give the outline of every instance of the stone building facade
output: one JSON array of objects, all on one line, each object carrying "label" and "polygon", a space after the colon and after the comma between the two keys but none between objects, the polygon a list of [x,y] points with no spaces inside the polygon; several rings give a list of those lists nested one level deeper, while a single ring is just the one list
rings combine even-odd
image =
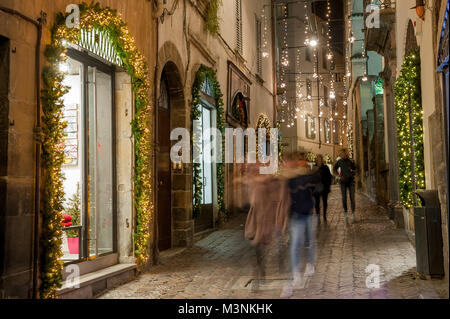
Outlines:
[{"label": "stone building facade", "polygon": [[[72,4],[81,4],[81,1],[15,1],[1,0],[0,4],[1,80],[0,143],[1,147],[0,178],[0,298],[31,298],[37,296],[41,282],[42,247],[39,242],[42,235],[43,203],[46,199],[43,191],[45,173],[36,151],[41,151],[42,131],[44,112],[42,105],[38,114],[38,102],[42,97],[40,90],[46,88],[43,77],[44,71],[50,64],[45,53],[46,47],[51,43],[52,29],[56,23],[58,14],[74,11]],[[97,141],[104,141],[97,152],[90,150],[99,156],[109,153],[108,160],[94,168],[99,177],[95,182],[101,184],[103,177],[109,174],[114,183],[105,182],[111,193],[105,195],[98,191],[95,196],[98,203],[98,215],[104,210],[111,214],[103,219],[111,222],[108,227],[98,226],[96,251],[83,252],[84,239],[77,237],[80,244],[74,254],[68,239],[73,239],[65,230],[63,237],[64,262],[67,266],[75,261],[82,279],[80,289],[72,289],[64,286],[59,291],[60,296],[90,297],[104,289],[132,278],[136,271],[133,239],[136,221],[134,215],[133,186],[133,143],[131,123],[135,109],[131,77],[118,60],[107,61],[107,55],[96,47],[101,41],[114,54],[113,41],[96,33],[94,45],[89,47],[82,44],[68,43],[69,48],[66,83],[81,74],[74,66],[85,65],[90,75],[96,74],[96,84],[90,80],[91,89],[95,85],[99,120],[95,120],[99,133]],[[152,16],[156,8],[152,2],[143,0],[128,2],[112,0],[102,0],[98,2],[99,10],[110,8],[117,11],[119,21],[126,23],[137,49],[142,55],[148,67],[149,82],[153,83],[154,71],[156,64],[156,24]],[[78,170],[85,158],[82,149],[84,141],[82,130],[84,116],[73,115],[75,133],[72,137],[77,144],[73,151],[71,170]],[[92,107],[84,107],[84,103],[73,104],[72,114],[81,114]],[[63,170],[69,182],[76,182],[69,173],[69,165],[65,162]],[[81,94],[75,84],[64,99],[68,103],[69,95]],[[67,193],[71,186],[66,183],[62,185],[66,193],[65,204],[70,200]],[[152,86],[147,93],[149,100],[155,100]],[[85,274],[93,275],[94,281],[88,282],[83,280]],[[99,270],[103,270],[107,276],[102,278],[94,274]],[[104,230],[109,233],[102,240],[100,232]],[[68,275],[66,266],[62,272],[65,279]],[[37,36],[39,28],[43,28],[41,38]],[[80,205],[84,205],[86,199],[82,196]],[[103,105],[108,105],[107,110],[100,110]],[[110,147],[108,140],[117,142]],[[82,176],[78,183],[84,186]],[[65,206],[63,213],[67,212],[69,208]],[[102,200],[106,205],[100,207]],[[117,163],[110,166],[106,163]],[[73,226],[77,225],[73,219]]]},{"label": "stone building facade", "polygon": [[[105,8],[116,10],[119,23],[125,22],[132,40],[148,67],[149,90],[146,94],[151,112],[150,130],[153,157],[145,165],[151,169],[151,180],[145,191],[151,194],[151,203],[147,203],[151,213],[148,228],[148,262],[139,271],[158,261],[159,252],[171,248],[191,246],[196,235],[211,231],[226,217],[223,212],[244,208],[246,188],[235,187],[234,180],[242,175],[242,164],[225,164],[223,185],[218,180],[218,165],[202,166],[203,195],[199,216],[194,214],[194,164],[177,164],[170,161],[170,150],[177,138],[170,135],[174,128],[193,129],[193,91],[201,70],[208,70],[208,75],[200,87],[198,108],[201,112],[200,119],[204,129],[218,127],[220,106],[216,103],[222,98],[225,126],[232,128],[273,128],[276,124],[276,98],[274,92],[274,53],[272,43],[272,1],[223,1],[217,12],[218,32],[208,31],[205,25],[210,22],[209,0],[137,1],[129,2],[106,0],[98,2],[96,10],[101,11]],[[132,278],[137,271],[136,258],[137,210],[135,168],[140,159],[136,157],[136,141],[132,124],[136,116],[136,80],[123,65],[123,56],[116,51],[117,40],[94,28],[93,32],[82,29],[80,41],[65,43],[67,60],[58,67],[66,74],[63,84],[70,86],[64,98],[63,117],[69,124],[64,137],[65,156],[62,170],[67,179],[61,183],[64,196],[63,214],[79,212],[66,220],[61,250],[64,254],[63,286],[57,293],[62,298],[87,298]],[[44,83],[43,79],[44,69],[49,63],[44,54],[59,14],[75,12],[72,5],[82,1],[36,1],[32,3],[2,0],[0,4],[0,66],[1,70],[0,99],[0,213],[0,297],[32,298],[38,295],[40,284],[40,239],[43,201],[43,167],[36,160],[42,137],[37,120],[46,114],[36,112]],[[74,264],[81,278],[80,288],[75,288],[66,284]],[[40,45],[36,36],[38,27],[43,27]],[[39,58],[35,60],[36,45]],[[221,201],[220,187],[224,193]]]},{"label": "stone building facade", "polygon": [[[425,176],[426,190],[438,190],[441,209],[442,233],[444,257],[444,267],[447,280],[448,280],[448,211],[447,194],[448,180],[443,176],[448,176],[448,169],[445,158],[446,140],[444,113],[448,111],[448,102],[445,102],[445,86],[443,86],[443,75],[439,68],[439,54],[442,42],[448,41],[448,30],[446,36],[442,29],[445,13],[448,15],[448,1],[435,1],[426,3],[423,18],[419,17],[420,11],[409,9],[416,5],[414,0],[397,3],[395,24],[396,32],[396,48],[397,76],[399,73],[407,50],[415,45],[420,48],[421,70],[421,86],[423,113]],[[409,230],[413,232],[414,226],[410,223]],[[412,219],[411,212],[408,220]],[[429,38],[428,34],[434,35]]]},{"label": "stone building facade", "polygon": [[442,50],[442,43],[448,43],[448,32],[443,29],[445,17],[448,10],[448,1],[426,1],[425,7],[415,10],[416,1],[364,1],[365,20],[370,12],[366,10],[367,6],[375,4],[379,7],[380,28],[365,28],[364,40],[366,50],[375,52],[383,57],[383,67],[379,75],[383,80],[384,94],[383,92],[384,108],[385,152],[387,176],[387,205],[390,215],[399,227],[404,227],[409,236],[414,240],[414,210],[402,208],[400,203],[399,186],[397,126],[396,111],[394,101],[395,94],[394,86],[400,74],[405,56],[413,49],[420,48],[420,57],[421,99],[423,110],[423,134],[425,177],[426,190],[438,190],[441,209],[442,233],[445,275],[448,280],[448,181],[443,177],[448,175],[446,145],[448,145],[445,113],[448,108],[448,95],[445,86],[445,73],[446,67],[445,57],[448,57],[448,50]]},{"label": "stone building facade", "polygon": [[[289,3],[285,5],[278,5],[277,12],[277,38],[282,52],[283,48],[283,39],[287,30],[288,35],[286,43],[288,47],[287,53],[289,65],[284,67],[281,61],[278,66],[278,77],[280,116],[283,145],[283,153],[300,152],[318,154],[329,157],[330,164],[334,162],[339,155],[339,151],[348,146],[347,139],[348,128],[347,123],[346,106],[344,102],[344,57],[334,46],[327,47],[328,33],[327,21],[322,19],[310,4],[305,7],[303,3]],[[318,40],[318,44],[315,48],[304,43],[306,39],[305,28],[313,30],[308,31],[309,37],[315,36]],[[332,93],[336,94],[334,98],[330,97]],[[280,54],[280,62],[283,58]]]},{"label": "stone building facade", "polygon": [[[274,89],[271,14],[272,10],[271,1],[243,1],[239,0],[223,1],[218,13],[219,30],[216,35],[206,30],[208,1],[200,0],[181,1],[171,0],[164,4],[160,0],[157,13],[158,19],[158,49],[156,79],[157,100],[166,93],[161,89],[167,80],[169,102],[167,106],[160,104],[155,115],[156,125],[160,134],[168,134],[169,129],[180,128],[192,129],[193,87],[200,68],[204,66],[213,70],[221,90],[225,113],[226,127],[243,129],[256,128],[261,118],[267,119],[270,127],[276,127],[276,110],[274,102]],[[196,217],[193,211],[193,166],[189,165],[166,167],[168,153],[160,148],[157,152],[158,163],[156,167],[159,187],[171,198],[171,202],[167,203],[161,193],[158,199],[158,221],[161,226],[160,238],[165,237],[168,241],[159,247],[163,249],[193,245],[194,235],[212,230],[220,220],[216,174],[217,167],[213,164],[211,171],[202,164],[205,173],[200,214]],[[225,205],[229,212],[239,208],[245,195],[245,190],[234,186],[234,179],[241,175],[240,165],[226,164],[225,171]],[[203,125],[214,127],[218,124],[214,122],[217,106],[206,95],[200,107],[203,117]],[[245,118],[238,119],[233,112],[238,101],[244,105]],[[263,49],[268,54],[262,58]],[[209,121],[210,113],[213,119]]]}]

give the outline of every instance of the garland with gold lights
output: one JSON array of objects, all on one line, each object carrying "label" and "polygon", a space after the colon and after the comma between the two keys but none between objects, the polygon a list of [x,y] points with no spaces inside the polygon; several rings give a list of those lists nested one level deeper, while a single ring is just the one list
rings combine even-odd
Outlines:
[{"label": "garland with gold lights", "polygon": [[[217,128],[222,134],[222,155],[225,155],[225,145],[224,141],[225,135],[225,115],[223,105],[224,107],[220,85],[216,77],[216,72],[212,69],[202,64],[196,74],[196,75],[192,89],[192,111],[191,115],[192,121],[200,119],[201,115],[201,98],[200,100],[202,84],[208,78],[213,87],[217,119]],[[222,163],[217,163],[217,190],[219,219],[219,223],[223,223],[228,218],[225,206],[224,194],[225,190],[225,165]],[[193,214],[195,218],[200,212],[202,197],[202,190],[203,184],[201,178],[201,165],[198,163],[193,163],[193,186],[194,190],[193,203]],[[193,147],[195,147],[195,143],[192,143]]]},{"label": "garland with gold lights", "polygon": [[279,121],[277,122],[278,136],[278,160],[281,162],[283,159],[283,148],[282,137],[281,122]]},{"label": "garland with gold lights", "polygon": [[[414,197],[414,193],[412,176],[415,177],[417,189],[425,189],[424,160],[423,123],[423,111],[421,101],[420,52],[419,49],[414,49],[405,57],[400,74],[394,86],[395,98],[395,103],[398,138],[399,178],[399,186],[401,202],[405,207],[409,208],[415,206]],[[412,165],[414,159],[414,172]]]},{"label": "garland with gold lights", "polygon": [[259,130],[257,129],[266,129],[266,133],[267,139],[271,140],[270,139],[271,133],[270,135],[271,125],[269,118],[264,114],[260,114],[260,115],[258,118],[256,128],[256,138],[258,154],[260,154],[259,143]]},{"label": "garland with gold lights", "polygon": [[[67,58],[65,54],[66,50],[65,43],[76,43],[80,38],[80,29],[67,27],[65,22],[68,14],[59,13],[51,32],[51,43],[46,47],[45,54],[48,64],[43,71],[43,78],[45,87],[42,91],[43,111],[43,142],[42,146],[44,175],[42,221],[40,278],[41,276],[40,298],[57,298],[57,289],[61,287],[63,267],[61,245],[62,241],[61,216],[63,209],[64,194],[62,182],[64,178],[61,168],[64,160],[64,151],[61,145],[64,139],[64,129],[67,124],[63,119],[63,96],[67,93],[69,88],[63,85],[64,73],[59,70],[59,64],[65,62]],[[134,237],[135,251],[135,256],[139,265],[145,264],[149,259],[150,224],[153,216],[151,161],[152,148],[151,119],[152,109],[148,95],[150,87],[147,64],[143,55],[138,51],[126,25],[116,11],[107,7],[103,8],[97,3],[86,4],[79,4],[80,13],[80,28],[89,31],[95,28],[106,32],[110,38],[114,47],[132,79],[136,111],[135,118],[132,124],[135,142],[135,152],[136,156],[135,169],[134,201],[136,213],[136,224]]]}]

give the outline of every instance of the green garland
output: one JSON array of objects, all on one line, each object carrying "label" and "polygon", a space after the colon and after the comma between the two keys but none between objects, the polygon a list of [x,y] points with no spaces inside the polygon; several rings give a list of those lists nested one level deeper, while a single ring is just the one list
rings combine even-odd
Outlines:
[{"label": "green garland", "polygon": [[[217,128],[222,134],[222,158],[224,157],[225,151],[225,145],[224,141],[225,137],[225,114],[223,106],[224,106],[220,85],[216,77],[216,72],[212,69],[203,65],[202,64],[196,74],[196,75],[192,89],[192,112],[191,117],[192,121],[200,119],[201,115],[200,103],[201,89],[202,85],[206,78],[210,80],[214,89],[214,94],[217,118]],[[222,163],[216,163],[217,173],[217,191],[218,201],[219,223],[223,223],[227,218],[227,212],[225,206],[225,201],[224,197],[225,189],[225,165]],[[201,203],[202,197],[202,190],[203,184],[201,178],[201,167],[199,163],[193,163],[193,185],[194,189],[193,204],[193,211],[194,219],[200,212]]]},{"label": "green garland", "polygon": [[259,145],[259,129],[266,129],[266,133],[267,137],[271,143],[270,137],[271,135],[271,126],[270,119],[264,114],[260,114],[257,121],[256,130],[256,140],[258,156],[259,156],[260,152]]},{"label": "green garland", "polygon": [[[77,43],[80,37],[80,29],[68,28],[65,22],[68,15],[61,13],[56,16],[56,21],[51,31],[51,44],[46,47],[45,55],[49,64],[43,70],[43,78],[45,87],[42,91],[43,111],[43,161],[44,175],[41,244],[41,255],[40,274],[41,278],[40,293],[40,298],[55,298],[57,294],[57,289],[61,287],[63,263],[61,259],[62,230],[61,226],[64,197],[62,165],[64,160],[64,152],[61,146],[64,139],[64,129],[67,124],[63,119],[63,96],[67,93],[69,88],[63,85],[64,75],[59,69],[59,64],[66,60],[64,42]],[[148,95],[150,87],[148,76],[148,68],[144,58],[139,52],[134,43],[134,39],[130,36],[127,26],[116,12],[108,7],[103,8],[97,3],[87,4],[83,3],[79,5],[80,11],[80,28],[90,31],[94,28],[101,30],[107,33],[132,79],[136,110],[135,119],[132,124],[135,141],[135,151],[136,155],[134,192],[136,216],[135,241],[135,256],[139,265],[146,263],[149,258],[149,245],[150,235],[149,226],[153,217],[151,162],[151,119],[152,109],[150,105]]]},{"label": "green garland", "polygon": [[[420,54],[419,48],[407,54],[403,63],[400,75],[397,80],[394,87],[398,140],[399,174],[399,184],[401,203],[408,208],[414,206],[414,191],[412,181],[412,176],[415,176],[417,189],[425,189],[424,158],[423,129],[423,113],[421,101]],[[412,161],[413,157],[415,162],[415,169],[413,173],[412,169]],[[414,142],[411,148],[411,142],[412,138]],[[411,137],[410,129],[413,133]]]},{"label": "green garland", "polygon": [[220,0],[209,0],[209,2],[207,14],[205,27],[211,34],[216,35],[219,31],[220,26],[219,25],[219,21],[218,12],[220,5],[221,7],[222,1]]},{"label": "green garland", "polygon": [[278,158],[279,162],[282,162],[283,158],[283,149],[282,136],[281,125],[281,121],[277,122],[278,136]]}]

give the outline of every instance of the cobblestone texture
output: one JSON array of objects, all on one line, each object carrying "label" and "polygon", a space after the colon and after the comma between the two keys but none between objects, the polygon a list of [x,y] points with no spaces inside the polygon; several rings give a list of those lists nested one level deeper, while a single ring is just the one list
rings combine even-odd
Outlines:
[{"label": "cobblestone texture", "polygon": [[[328,224],[319,226],[316,271],[312,277],[306,278],[303,287],[295,290],[291,298],[350,299],[389,299],[448,298],[448,281],[438,280],[421,280],[415,272],[415,250],[404,231],[396,228],[388,218],[386,212],[362,195],[357,195],[357,207],[355,224],[345,225],[339,189],[334,187],[329,199]],[[108,292],[99,298],[136,298],[140,299],[155,298],[191,299],[202,298],[252,298],[279,298],[283,286],[290,276],[286,269],[289,264],[288,260],[283,259],[285,266],[280,269],[275,249],[268,249],[266,279],[261,281],[255,280],[255,251],[244,238],[243,233],[246,215],[239,215],[230,221],[226,226],[197,242],[193,248],[182,250],[162,258],[161,263],[131,282]],[[369,289],[366,285],[367,274],[366,267],[371,264],[379,265],[381,272],[379,289]],[[254,286],[259,282],[259,290]]]}]

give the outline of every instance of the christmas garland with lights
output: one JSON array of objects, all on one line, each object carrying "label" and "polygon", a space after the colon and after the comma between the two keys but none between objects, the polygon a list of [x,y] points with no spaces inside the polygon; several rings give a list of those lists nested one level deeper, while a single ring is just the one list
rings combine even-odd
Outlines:
[{"label": "christmas garland with lights", "polygon": [[281,162],[283,159],[283,150],[282,135],[281,126],[281,122],[277,122],[278,136],[278,160]]},{"label": "christmas garland with lights", "polygon": [[260,114],[257,121],[256,130],[256,138],[258,154],[260,154],[259,143],[259,129],[266,129],[266,133],[267,139],[269,139],[270,141],[271,131],[270,133],[271,128],[271,124],[269,118],[264,114]]},{"label": "christmas garland with lights", "polygon": [[[212,69],[203,65],[202,64],[196,74],[196,75],[192,89],[192,113],[191,115],[192,121],[201,119],[201,91],[202,85],[205,79],[209,79],[213,87],[217,119],[217,128],[222,134],[222,159],[225,152],[225,114],[223,106],[224,106],[220,85],[216,77],[216,72]],[[225,191],[225,165],[222,163],[216,163],[217,173],[217,190],[219,219],[219,223],[223,223],[227,217],[224,195]],[[202,191],[203,183],[201,179],[201,164],[197,163],[193,163],[193,186],[194,190],[193,203],[193,213],[194,217],[199,216],[202,198]],[[195,147],[194,143],[191,144]]]},{"label": "christmas garland with lights", "polygon": [[66,18],[68,14],[61,13],[57,15],[55,23],[51,31],[51,43],[46,47],[45,54],[48,64],[43,71],[43,79],[46,88],[42,90],[43,112],[43,131],[44,135],[42,143],[44,176],[41,245],[41,254],[40,275],[41,279],[40,292],[40,298],[57,298],[57,289],[61,287],[63,263],[61,259],[62,230],[61,226],[64,197],[62,165],[64,160],[64,151],[61,146],[64,139],[64,129],[67,125],[63,118],[63,96],[68,92],[69,88],[63,85],[64,73],[59,70],[59,65],[67,60],[65,43],[77,43],[80,38],[80,28],[90,31],[94,28],[106,32],[132,80],[136,111],[135,118],[132,124],[135,143],[136,160],[135,165],[134,202],[136,217],[136,224],[134,237],[135,251],[135,256],[139,265],[145,264],[149,258],[150,225],[153,215],[151,162],[152,158],[151,153],[152,146],[151,121],[152,108],[148,96],[150,85],[145,57],[138,51],[126,25],[116,11],[107,7],[103,8],[97,3],[85,4],[79,4],[80,14],[79,28],[69,28],[66,24]]},{"label": "christmas garland with lights", "polygon": [[[419,49],[415,49],[405,56],[400,75],[397,80],[394,87],[397,128],[398,137],[399,179],[399,186],[401,202],[404,207],[409,208],[415,205],[414,201],[413,176],[415,177],[417,189],[425,189],[424,158],[423,129],[423,111],[421,101],[420,52]],[[413,159],[414,161],[414,172],[412,167]]]}]

